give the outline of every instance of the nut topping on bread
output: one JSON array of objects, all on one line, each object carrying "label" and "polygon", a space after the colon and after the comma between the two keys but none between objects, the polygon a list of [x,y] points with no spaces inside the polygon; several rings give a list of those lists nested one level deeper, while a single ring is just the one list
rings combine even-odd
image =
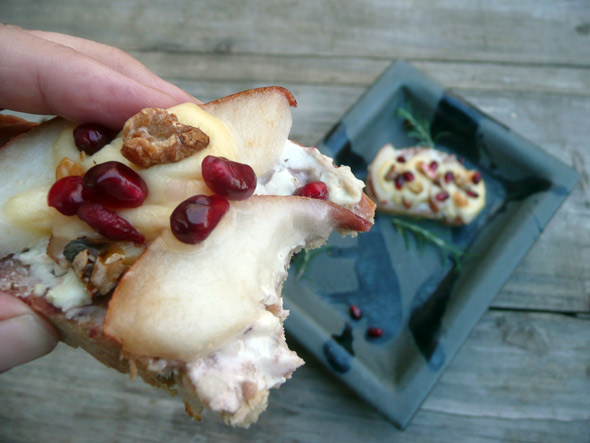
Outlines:
[{"label": "nut topping on bread", "polygon": [[209,137],[198,128],[180,123],[175,115],[163,109],[155,108],[146,108],[128,120],[123,129],[123,145],[121,152],[127,159],[139,166],[146,168],[156,164],[177,162],[207,147],[209,143]]},{"label": "nut topping on bread", "polygon": [[390,144],[386,144],[377,154],[369,167],[368,192],[376,201],[378,210],[404,215],[437,219],[451,225],[460,225],[470,223],[485,206],[485,185],[480,172],[467,170],[454,156],[428,147],[416,147],[397,150]]},{"label": "nut topping on bread", "polygon": [[[362,191],[364,185],[345,166],[337,167],[315,148],[307,148],[288,141],[294,97],[283,88],[265,88],[237,94],[205,105],[184,104],[163,112],[150,110],[126,126],[124,133],[92,154],[81,154],[73,141],[73,126],[59,119],[43,125],[0,150],[0,257],[0,288],[20,297],[55,324],[66,343],[82,347],[111,368],[141,376],[146,382],[181,393],[188,413],[198,419],[204,406],[216,412],[230,425],[248,427],[266,407],[269,390],[282,384],[302,362],[285,342],[283,323],[288,313],[283,309],[281,291],[292,253],[321,245],[334,229],[348,235],[371,229],[375,206]],[[98,195],[83,192],[80,204],[76,186],[68,187],[66,214],[49,205],[46,197],[55,180],[56,167],[65,157],[79,162],[85,176],[110,164],[138,174],[148,190],[130,204],[121,204],[109,191],[98,186]],[[199,208],[184,208],[183,202],[223,199],[225,212],[213,214],[215,223],[198,223]],[[170,148],[169,138],[181,140],[186,132],[178,127],[200,128],[207,136],[207,145],[198,140],[194,151]],[[24,169],[37,171],[26,183],[12,185],[23,160],[13,169],[13,159],[32,158]],[[173,220],[203,227],[179,237],[170,217],[179,206],[183,216]],[[131,238],[117,236],[124,220],[139,236]],[[161,117],[162,122],[178,121],[162,130],[154,122]],[[208,173],[222,169],[223,175],[211,181]],[[133,142],[135,133],[151,145],[144,150],[146,142]]]}]

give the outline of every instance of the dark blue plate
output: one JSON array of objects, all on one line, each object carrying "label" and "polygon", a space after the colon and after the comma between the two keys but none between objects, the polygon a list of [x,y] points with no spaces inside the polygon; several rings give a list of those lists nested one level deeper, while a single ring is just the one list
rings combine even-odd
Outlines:
[{"label": "dark blue plate", "polygon": [[[433,135],[446,133],[436,148],[460,155],[467,167],[482,171],[487,190],[486,207],[473,223],[464,227],[449,227],[430,221],[412,221],[465,251],[460,267],[430,243],[423,246],[411,235],[408,244],[392,224],[390,215],[378,214],[372,231],[353,238],[332,237],[327,246],[311,255],[305,273],[297,278],[302,266],[293,265],[284,289],[285,305],[292,312],[286,323],[288,333],[305,346],[331,371],[401,429],[406,426],[464,340],[577,181],[578,175],[571,169],[450,91],[443,88],[407,63],[397,61],[378,79],[334,127],[319,146],[323,152],[335,158],[337,164],[350,165],[358,178],[366,179],[368,165],[381,147],[389,141],[399,148],[415,145],[396,113],[398,108],[412,106],[413,112],[429,119]],[[350,304],[358,306],[364,315],[355,321],[349,314]],[[367,335],[368,327],[380,328],[383,336],[376,338]]]}]

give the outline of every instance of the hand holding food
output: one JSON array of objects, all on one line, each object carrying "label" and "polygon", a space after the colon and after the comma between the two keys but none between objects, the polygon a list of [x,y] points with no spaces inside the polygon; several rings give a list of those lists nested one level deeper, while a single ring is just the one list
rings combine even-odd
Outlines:
[{"label": "hand holding food", "polygon": [[[62,34],[39,31],[28,31],[17,27],[0,24],[0,57],[2,61],[0,72],[0,109],[42,114],[56,114],[76,122],[93,122],[119,130],[121,126],[131,115],[148,106],[170,107],[180,103],[199,101],[172,85],[159,78],[138,61],[121,50],[94,42]],[[3,344],[0,348],[0,372],[44,355],[55,347],[57,340],[57,333],[51,325],[20,300],[0,291],[0,339]],[[38,125],[3,112],[0,116],[0,147],[11,138]],[[9,187],[19,186],[34,176],[34,170],[27,167],[28,158],[20,157],[21,165],[14,164],[11,173],[15,180],[9,183]],[[10,239],[2,238],[3,247]],[[63,164],[62,170],[67,171],[67,164]]]},{"label": "hand holding food", "polygon": [[[12,141],[0,151],[0,206],[2,210],[0,257],[0,288],[22,299],[56,325],[66,343],[82,347],[108,366],[140,376],[150,384],[181,392],[189,415],[199,417],[204,406],[219,413],[229,424],[248,427],[266,407],[269,389],[282,384],[303,361],[286,347],[282,324],[288,313],[283,310],[280,293],[291,255],[298,250],[320,246],[334,229],[346,234],[370,229],[375,205],[362,193],[364,184],[353,176],[348,166],[337,167],[315,148],[306,148],[288,140],[294,97],[285,89],[276,87],[247,91],[199,106],[190,102],[168,109],[146,108],[128,120],[120,135],[101,146],[87,146],[87,129],[57,118]],[[35,171],[24,180],[17,180],[25,171]]]}]

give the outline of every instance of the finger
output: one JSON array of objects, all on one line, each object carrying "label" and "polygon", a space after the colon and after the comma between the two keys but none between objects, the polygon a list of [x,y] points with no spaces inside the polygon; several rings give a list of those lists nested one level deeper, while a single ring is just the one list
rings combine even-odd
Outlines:
[{"label": "finger", "polygon": [[26,32],[44,39],[50,41],[69,47],[77,51],[92,57],[115,70],[144,84],[161,90],[183,101],[191,101],[201,103],[184,91],[159,77],[151,71],[144,65],[136,59],[124,51],[113,47],[96,42],[64,34],[34,30],[25,30]]},{"label": "finger", "polygon": [[171,107],[183,101],[153,87],[148,86],[115,70],[93,58],[68,47],[49,41],[15,28],[0,26],[0,60],[0,107],[28,113],[55,114],[77,122],[93,122],[103,124],[114,129],[119,129],[128,118],[146,107]]},{"label": "finger", "polygon": [[0,343],[0,373],[11,368],[38,358],[48,353],[55,348],[58,341],[58,335],[54,328],[45,320],[31,310],[24,302],[10,295],[0,292]]}]

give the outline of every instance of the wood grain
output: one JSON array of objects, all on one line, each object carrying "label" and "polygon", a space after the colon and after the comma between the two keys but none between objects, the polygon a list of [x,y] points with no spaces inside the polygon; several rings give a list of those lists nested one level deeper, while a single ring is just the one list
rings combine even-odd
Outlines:
[{"label": "wood grain", "polygon": [[119,441],[125,439],[148,441],[205,441],[221,439],[227,441],[386,441],[430,441],[434,435],[437,441],[455,441],[459,434],[463,441],[488,440],[537,441],[584,441],[590,429],[590,392],[588,381],[590,366],[590,336],[577,334],[587,321],[559,315],[504,312],[489,312],[480,322],[428,398],[406,431],[399,431],[329,374],[313,358],[297,345],[292,346],[307,360],[307,364],[296,372],[292,380],[280,389],[272,392],[269,409],[250,430],[229,429],[214,415],[206,414],[201,423],[193,422],[185,414],[180,400],[103,367],[87,355],[62,345],[50,356],[2,374],[0,389],[3,406],[0,418],[0,438],[4,441],[42,441],[59,434],[74,441]]},{"label": "wood grain", "polygon": [[300,345],[292,345],[307,362],[284,387],[272,393],[269,409],[249,431],[229,429],[209,413],[201,424],[189,421],[179,400],[106,369],[81,352],[62,346],[49,356],[0,375],[0,441],[352,441],[590,441],[590,145],[590,9],[586,0],[492,1],[367,0],[363,2],[250,0],[225,2],[177,0],[163,2],[48,0],[1,0],[0,17],[4,23],[73,34],[125,49],[160,75],[205,101],[252,87],[276,84],[289,88],[297,98],[292,139],[314,145],[395,58],[403,58],[579,172],[580,181],[502,289],[404,433],[397,430],[344,385],[337,381]]},{"label": "wood grain", "polygon": [[584,0],[562,2],[526,0],[517,2],[501,1],[400,1],[370,0],[343,4],[336,0],[320,2],[302,2],[290,1],[278,3],[268,0],[233,1],[220,3],[213,0],[194,2],[179,0],[151,3],[148,7],[132,0],[95,2],[70,0],[30,1],[25,5],[17,0],[4,0],[0,8],[0,16],[15,24],[27,27],[71,33],[129,50],[183,51],[213,53],[304,54],[352,56],[361,54],[374,57],[407,57],[429,59],[493,61],[561,64],[587,66],[590,53],[586,24],[590,22],[590,12]]}]

